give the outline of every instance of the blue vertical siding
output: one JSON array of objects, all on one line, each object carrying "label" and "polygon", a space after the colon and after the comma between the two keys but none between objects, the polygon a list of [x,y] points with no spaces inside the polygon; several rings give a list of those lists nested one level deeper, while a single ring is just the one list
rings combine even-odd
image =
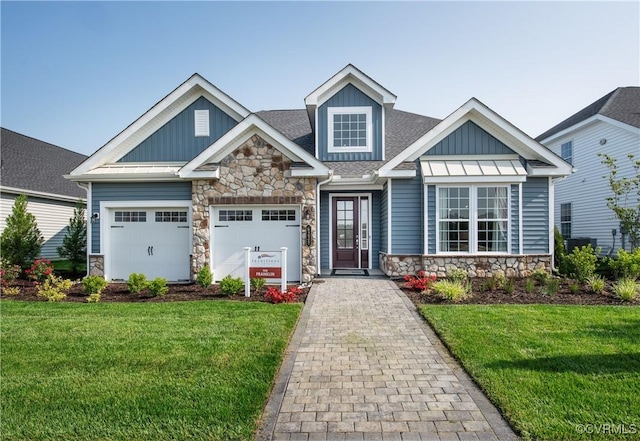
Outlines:
[{"label": "blue vertical siding", "polygon": [[515,152],[484,130],[471,121],[468,121],[461,126],[448,136],[426,152],[426,156],[441,155],[478,155],[515,154]]},{"label": "blue vertical siding", "polygon": [[[374,160],[382,160],[382,106],[352,85],[348,84],[331,98],[320,106],[317,110],[318,114],[318,120],[316,129],[318,136],[318,155],[320,160],[325,161],[351,161]],[[327,109],[330,107],[352,107],[354,106],[366,106],[372,108],[372,140],[373,144],[371,153],[365,153],[361,152],[353,153],[328,153],[328,137],[333,135],[328,133]]]},{"label": "blue vertical siding", "polygon": [[513,254],[519,253],[519,234],[520,230],[519,207],[519,186],[516,184],[512,184],[510,188],[511,188],[511,249]]},{"label": "blue vertical siding", "polygon": [[[191,200],[192,195],[191,182],[155,182],[151,183],[95,183],[92,185],[91,200],[91,204],[93,212],[98,212],[100,208],[100,202],[105,201],[140,201]],[[100,240],[100,225],[104,220],[91,225],[92,253],[101,253]]]},{"label": "blue vertical siding", "polygon": [[550,236],[549,229],[549,183],[546,177],[530,178],[523,184],[522,193],[522,201],[523,217],[522,221],[523,235],[523,254],[549,253],[549,240]]},{"label": "blue vertical siding", "polygon": [[388,186],[385,182],[383,189],[380,194],[380,250],[385,253],[389,253],[388,244]]},{"label": "blue vertical siding", "polygon": [[[238,123],[236,121],[202,96],[175,117],[129,152],[117,162],[151,162],[190,161]],[[194,125],[194,110],[209,110],[210,137],[196,137]]]},{"label": "blue vertical siding", "polygon": [[436,254],[436,185],[428,185],[427,190],[427,221],[428,251],[429,254]]},{"label": "blue vertical siding", "polygon": [[329,251],[330,250],[329,239],[330,235],[329,233],[331,226],[329,215],[329,193],[322,191],[320,195],[320,244],[321,268],[327,269],[331,267]]},{"label": "blue vertical siding", "polygon": [[392,230],[391,238],[392,242],[392,250],[393,254],[422,254],[423,250],[423,186],[421,177],[419,175],[411,179],[394,179],[391,186],[392,200],[391,214],[392,218],[391,226]]},{"label": "blue vertical siding", "polygon": [[381,191],[373,191],[371,198],[371,233],[372,235],[370,248],[371,262],[371,268],[379,268],[379,255],[381,247]]}]

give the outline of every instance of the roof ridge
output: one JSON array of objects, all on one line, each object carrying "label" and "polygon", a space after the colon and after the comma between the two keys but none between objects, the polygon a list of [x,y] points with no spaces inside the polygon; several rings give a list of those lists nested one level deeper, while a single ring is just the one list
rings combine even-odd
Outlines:
[{"label": "roof ridge", "polygon": [[604,102],[600,108],[596,113],[599,114],[604,114],[605,111],[608,110],[611,105],[615,100],[620,93],[623,88],[618,86],[615,90],[608,94],[608,99]]}]

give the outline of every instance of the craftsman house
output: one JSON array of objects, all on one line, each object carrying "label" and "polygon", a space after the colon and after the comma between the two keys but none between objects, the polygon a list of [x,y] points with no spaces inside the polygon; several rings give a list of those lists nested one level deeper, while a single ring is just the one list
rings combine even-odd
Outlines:
[{"label": "craftsman house", "polygon": [[134,271],[175,281],[193,279],[200,268],[208,264],[218,280],[229,274],[242,275],[244,247],[268,251],[288,247],[288,281],[309,281],[317,275],[341,268],[378,269],[394,277],[423,269],[443,275],[450,267],[465,267],[471,275],[488,276],[498,271],[521,276],[535,267],[550,267],[553,249],[553,187],[555,179],[570,174],[571,166],[473,97],[443,120],[395,110],[395,95],[350,64],[305,97],[303,109],[251,112],[196,73],[76,168],[67,178],[86,184],[89,222],[90,272],[114,280],[125,279]]}]

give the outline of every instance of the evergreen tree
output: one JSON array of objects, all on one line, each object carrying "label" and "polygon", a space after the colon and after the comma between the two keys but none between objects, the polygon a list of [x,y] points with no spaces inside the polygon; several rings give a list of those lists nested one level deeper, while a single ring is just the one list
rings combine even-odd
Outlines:
[{"label": "evergreen tree", "polygon": [[37,258],[40,253],[44,239],[37,226],[35,216],[27,211],[27,195],[20,195],[15,201],[12,209],[12,213],[6,218],[6,226],[0,238],[0,244],[2,255],[9,263],[18,265],[22,268],[26,267]]},{"label": "evergreen tree", "polygon": [[71,271],[75,273],[78,272],[79,268],[86,260],[87,233],[85,213],[82,201],[78,201],[74,210],[73,217],[69,219],[69,224],[67,228],[67,233],[63,239],[63,245],[57,248],[57,251],[60,256],[69,260],[71,265]]}]

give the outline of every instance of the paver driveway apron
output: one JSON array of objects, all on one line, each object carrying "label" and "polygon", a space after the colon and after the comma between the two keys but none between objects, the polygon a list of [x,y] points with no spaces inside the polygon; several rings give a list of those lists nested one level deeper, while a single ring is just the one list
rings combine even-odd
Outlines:
[{"label": "paver driveway apron", "polygon": [[435,335],[418,314],[414,306],[391,281],[385,279],[336,277],[322,280],[313,286],[286,356],[258,433],[258,440],[503,440],[518,439],[496,410],[455,361],[451,358]]}]

